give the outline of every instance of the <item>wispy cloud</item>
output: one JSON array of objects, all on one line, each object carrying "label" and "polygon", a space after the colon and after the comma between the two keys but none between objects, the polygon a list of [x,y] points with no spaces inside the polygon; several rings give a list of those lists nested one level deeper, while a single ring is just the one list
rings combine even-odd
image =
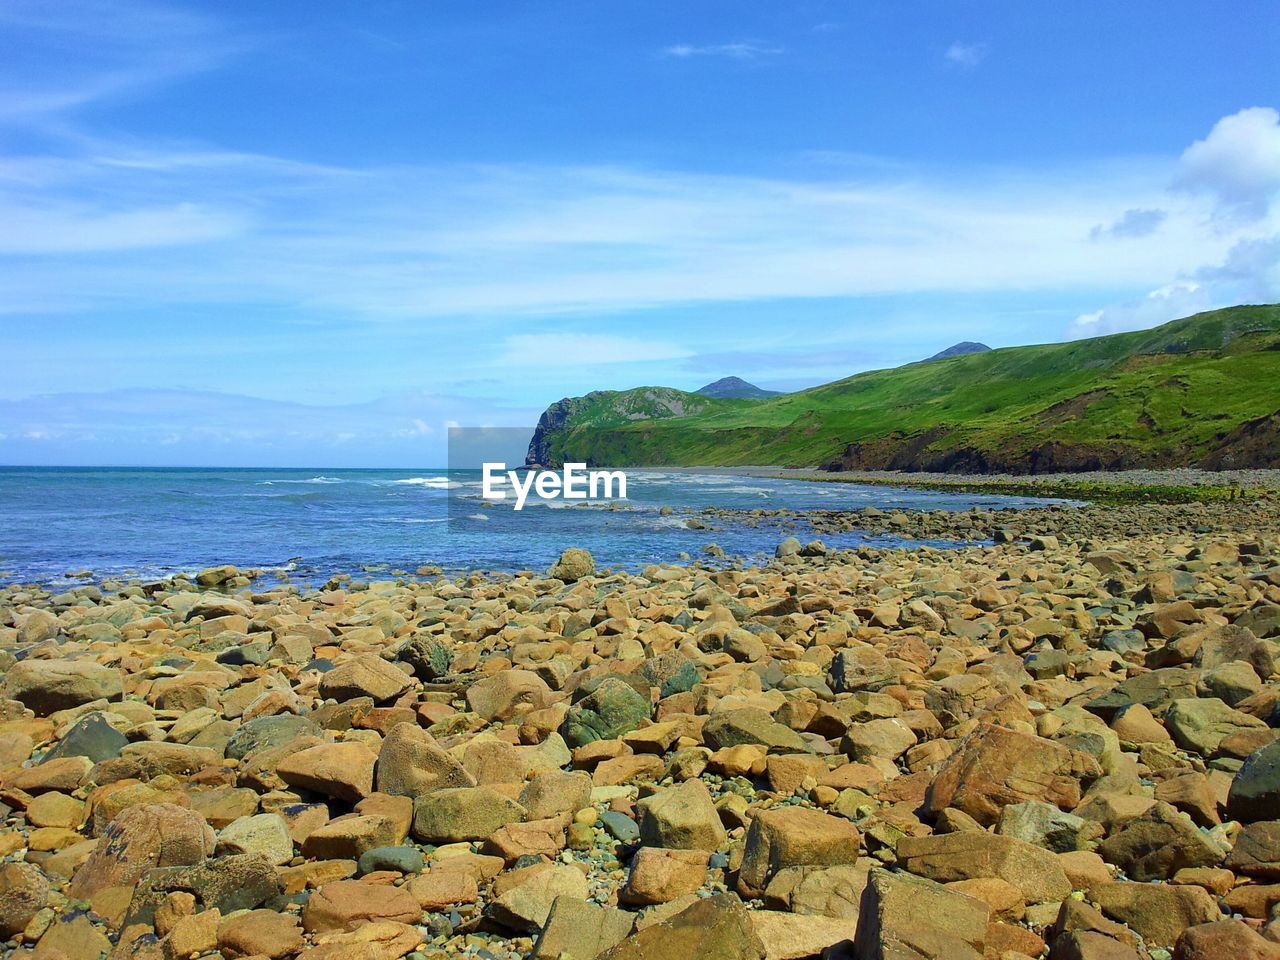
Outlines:
[{"label": "wispy cloud", "polygon": [[666,46],[661,52],[663,56],[675,58],[708,57],[720,57],[741,60],[751,60],[781,54],[784,48],[753,41],[740,41],[726,43],[699,45],[683,43]]},{"label": "wispy cloud", "polygon": [[189,463],[334,465],[405,464],[439,465],[445,463],[448,427],[459,423],[532,427],[540,411],[530,408],[508,407],[445,394],[418,393],[389,396],[365,403],[329,405],[280,401],[233,393],[168,389],[122,389],[113,391],[51,394],[16,400],[0,400],[0,463],[96,462],[171,463]]},{"label": "wispy cloud", "polygon": [[672,360],[688,356],[690,351],[686,348],[658,340],[602,334],[560,333],[520,334],[506,338],[503,351],[494,361],[499,365],[554,367],[587,364],[633,363]]},{"label": "wispy cloud", "polygon": [[185,10],[136,0],[90,0],[54,5],[33,0],[11,0],[0,6],[0,29],[8,35],[10,49],[72,49],[75,54],[43,62],[19,57],[10,58],[7,66],[0,66],[0,123],[39,123],[57,115],[95,102],[137,94],[173,80],[214,68],[252,45],[248,37],[230,32],[222,21]]},{"label": "wispy cloud", "polygon": [[1106,225],[1100,224],[1093,227],[1089,235],[1092,240],[1135,238],[1147,236],[1157,230],[1168,217],[1167,212],[1161,209],[1145,209],[1133,208],[1125,211],[1116,221]]},{"label": "wispy cloud", "polygon": [[988,44],[982,43],[967,43],[956,41],[947,48],[943,55],[945,62],[955,66],[965,68],[973,68],[977,66],[987,57],[989,50]]}]

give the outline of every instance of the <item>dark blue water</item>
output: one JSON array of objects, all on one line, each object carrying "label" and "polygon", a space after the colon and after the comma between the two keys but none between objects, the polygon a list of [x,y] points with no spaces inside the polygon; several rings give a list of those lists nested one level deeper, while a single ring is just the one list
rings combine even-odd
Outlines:
[{"label": "dark blue water", "polygon": [[[626,510],[530,502],[519,514],[507,503],[482,502],[479,471],[405,470],[40,468],[0,468],[0,582],[58,582],[67,572],[88,569],[98,576],[130,574],[152,578],[218,563],[290,569],[296,579],[311,580],[379,565],[413,571],[420,565],[439,565],[448,570],[545,569],[567,545],[587,547],[601,564],[636,568],[648,563],[679,560],[681,552],[697,556],[705,544],[716,543],[733,556],[769,555],[786,531],[710,518],[711,530],[688,530],[683,523],[690,513],[708,507],[751,509],[853,509],[869,505],[910,510],[1040,506],[1046,501],[1010,497],[940,493],[878,486],[652,472],[630,472]],[[823,537],[829,545],[900,544],[901,540],[850,533]],[[672,517],[659,514],[663,505],[674,509]]]}]

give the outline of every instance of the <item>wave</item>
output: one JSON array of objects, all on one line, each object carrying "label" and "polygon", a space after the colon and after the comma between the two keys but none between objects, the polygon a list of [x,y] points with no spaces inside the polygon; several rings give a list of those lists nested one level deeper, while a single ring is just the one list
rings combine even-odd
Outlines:
[{"label": "wave", "polygon": [[339,484],[348,482],[341,478],[329,477],[321,475],[307,479],[291,479],[271,481],[259,481],[257,485],[316,484]]},{"label": "wave", "polygon": [[435,489],[453,489],[462,485],[445,477],[413,477],[391,481],[392,484],[399,485],[420,486]]},{"label": "wave", "polygon": [[489,517],[487,515],[480,513],[470,515],[466,518],[468,519],[480,521],[488,521]]}]

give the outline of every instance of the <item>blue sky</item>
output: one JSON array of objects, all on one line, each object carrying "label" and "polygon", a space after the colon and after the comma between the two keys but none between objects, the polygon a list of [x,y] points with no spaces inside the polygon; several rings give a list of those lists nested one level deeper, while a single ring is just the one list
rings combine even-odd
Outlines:
[{"label": "blue sky", "polygon": [[1144,327],[1215,305],[1280,299],[1280,10],[1274,2],[1207,3],[823,2],[290,2],[153,3],[7,0],[0,8],[0,316],[6,362],[0,382],[0,462],[273,465],[434,465],[442,462],[447,425],[531,425],[547,402],[591,389],[659,383],[690,389],[728,374],[787,390],[920,358],[963,338],[1008,346]]}]

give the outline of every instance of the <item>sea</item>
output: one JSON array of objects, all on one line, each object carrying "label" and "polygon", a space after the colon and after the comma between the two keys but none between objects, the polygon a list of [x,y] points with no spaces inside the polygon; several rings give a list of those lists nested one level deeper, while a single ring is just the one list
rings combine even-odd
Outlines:
[{"label": "sea", "polygon": [[[768,558],[784,536],[811,537],[806,521],[752,521],[704,512],[712,509],[753,510],[952,510],[1041,507],[1054,501],[995,495],[948,493],[882,486],[705,473],[628,470],[627,500],[583,502],[530,500],[517,512],[512,501],[485,500],[479,470],[375,469],[30,468],[0,466],[0,583],[38,583],[53,587],[91,577],[156,579],[221,563],[266,570],[268,577],[318,585],[339,572],[368,580],[392,572],[439,566],[444,572],[545,570],[567,546],[591,550],[599,567],[638,568],[657,562],[755,560]],[[851,531],[822,537],[829,547],[956,545],[952,542],[912,541]],[[691,517],[706,529],[690,529]]]}]

